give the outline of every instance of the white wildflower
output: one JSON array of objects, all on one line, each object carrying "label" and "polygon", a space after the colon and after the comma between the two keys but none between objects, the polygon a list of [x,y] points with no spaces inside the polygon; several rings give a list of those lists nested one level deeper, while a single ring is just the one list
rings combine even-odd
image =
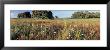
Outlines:
[{"label": "white wildflower", "polygon": [[43,30],[43,32],[44,32],[44,31]]},{"label": "white wildflower", "polygon": [[69,36],[71,36],[70,34]]},{"label": "white wildflower", "polygon": [[72,31],[74,31],[73,29]]},{"label": "white wildflower", "polygon": [[66,38],[69,39],[69,37]]},{"label": "white wildflower", "polygon": [[42,28],[42,25],[41,26]]},{"label": "white wildflower", "polygon": [[72,31],[74,28],[71,28]]},{"label": "white wildflower", "polygon": [[71,25],[70,26],[71,28]]},{"label": "white wildflower", "polygon": [[85,35],[83,34],[82,34],[80,35]]},{"label": "white wildflower", "polygon": [[56,33],[55,31],[54,33]]}]

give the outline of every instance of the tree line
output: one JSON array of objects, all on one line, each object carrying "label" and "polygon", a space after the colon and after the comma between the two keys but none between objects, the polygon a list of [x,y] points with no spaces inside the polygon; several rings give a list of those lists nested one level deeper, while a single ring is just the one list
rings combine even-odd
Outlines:
[{"label": "tree line", "polygon": [[72,14],[71,18],[100,18],[100,12],[95,12],[83,11],[76,11],[78,12],[74,12],[74,14]]},{"label": "tree line", "polygon": [[[43,10],[33,10],[31,15],[30,12],[19,13],[17,16],[19,18],[31,18],[44,19],[49,19],[60,18],[57,16],[54,17],[52,12],[51,11]],[[84,11],[77,11],[75,12],[71,15],[72,20],[73,19],[78,18],[100,18],[100,12],[96,12]]]},{"label": "tree line", "polygon": [[33,10],[31,15],[30,12],[26,12],[20,13],[16,16],[19,18],[31,18],[44,19],[53,19],[54,17],[53,18],[53,13],[51,11],[43,10]]}]

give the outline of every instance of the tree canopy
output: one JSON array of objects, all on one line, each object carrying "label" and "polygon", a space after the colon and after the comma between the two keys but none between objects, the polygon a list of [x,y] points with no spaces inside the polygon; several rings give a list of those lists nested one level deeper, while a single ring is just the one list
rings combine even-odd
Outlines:
[{"label": "tree canopy", "polygon": [[95,12],[83,11],[76,11],[78,12],[74,12],[74,14],[72,14],[71,18],[100,18],[100,12]]},{"label": "tree canopy", "polygon": [[[51,11],[45,10],[32,10],[32,14],[30,14],[30,12],[19,13],[17,16],[19,18],[30,18],[43,19],[49,19],[60,18],[57,16],[53,17],[53,13]],[[72,19],[77,18],[100,18],[100,12],[96,12],[88,11],[77,11],[75,12],[71,15],[71,17]]]},{"label": "tree canopy", "polygon": [[33,10],[31,15],[30,12],[19,13],[17,17],[20,18],[31,18],[44,19],[54,19],[53,14],[51,11],[43,10]]}]

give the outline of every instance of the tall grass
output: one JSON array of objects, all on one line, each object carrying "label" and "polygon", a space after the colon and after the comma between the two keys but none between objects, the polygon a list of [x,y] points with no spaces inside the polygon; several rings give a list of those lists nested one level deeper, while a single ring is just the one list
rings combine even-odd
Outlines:
[{"label": "tall grass", "polygon": [[62,20],[64,19],[60,20],[62,19],[56,20],[58,19],[54,20],[43,20],[39,19],[41,20],[33,19],[11,19],[11,39],[14,40],[100,40],[100,23],[99,19],[66,19]]}]

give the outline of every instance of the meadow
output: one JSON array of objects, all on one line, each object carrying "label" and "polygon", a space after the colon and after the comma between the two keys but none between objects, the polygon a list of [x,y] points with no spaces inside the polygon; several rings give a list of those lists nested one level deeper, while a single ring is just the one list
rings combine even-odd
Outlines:
[{"label": "meadow", "polygon": [[13,40],[100,40],[100,18],[83,19],[56,19],[52,20],[48,19],[37,19],[31,18],[33,19],[27,18],[18,19],[20,18],[16,19],[11,19],[10,27],[11,31],[10,33],[11,33],[10,39]]}]

